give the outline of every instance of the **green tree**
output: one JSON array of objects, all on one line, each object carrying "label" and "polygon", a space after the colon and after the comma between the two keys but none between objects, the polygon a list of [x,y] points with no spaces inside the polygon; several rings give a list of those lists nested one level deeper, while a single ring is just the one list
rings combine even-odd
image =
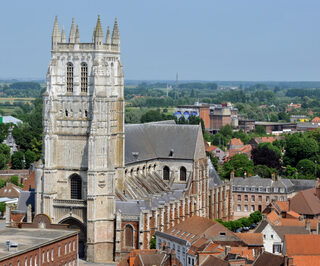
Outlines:
[{"label": "green tree", "polygon": [[254,223],[259,223],[257,222],[261,221],[262,217],[262,215],[260,211],[256,211],[252,213],[251,212],[250,217]]},{"label": "green tree", "polygon": [[229,178],[230,176],[231,171],[234,170],[235,174],[235,176],[244,176],[245,171],[248,174],[253,174],[254,172],[254,165],[253,161],[249,160],[246,154],[236,154],[227,162],[223,164],[223,177],[225,178]]},{"label": "green tree", "polygon": [[3,214],[5,212],[6,208],[6,203],[4,202],[0,202],[0,212]]},{"label": "green tree", "polygon": [[37,160],[37,156],[36,153],[28,149],[25,154],[25,168],[28,169],[29,169],[31,164]]},{"label": "green tree", "polygon": [[272,174],[274,171],[274,169],[272,169],[265,165],[258,165],[254,166],[254,172],[257,176],[258,175],[263,178],[271,178]]},{"label": "green tree", "polygon": [[0,179],[0,188],[4,187],[6,185],[6,181],[2,179]]},{"label": "green tree", "polygon": [[15,152],[12,156],[12,169],[24,169],[24,153],[20,151]]},{"label": "green tree", "polygon": [[292,165],[288,165],[287,164],[286,169],[284,173],[285,176],[290,179],[298,179],[299,177],[298,173],[298,169],[294,167],[290,166]]},{"label": "green tree", "polygon": [[10,183],[15,184],[13,185],[19,186],[19,177],[15,175],[14,175],[7,181]]},{"label": "green tree", "polygon": [[233,131],[231,125],[227,125],[223,126],[220,130],[219,133],[226,137],[230,137],[231,138]]},{"label": "green tree", "polygon": [[267,134],[266,133],[265,127],[261,125],[259,125],[255,127],[255,133],[260,136],[263,135]]},{"label": "green tree", "polygon": [[150,241],[150,249],[156,249],[156,237],[157,236],[153,235]]},{"label": "green tree", "polygon": [[298,172],[303,175],[303,177],[307,179],[311,179],[315,178],[316,166],[316,164],[310,160],[308,159],[303,159],[299,161],[296,168],[297,168]]},{"label": "green tree", "polygon": [[3,144],[0,144],[0,168],[3,169],[7,169],[10,159],[10,149],[7,145]]}]

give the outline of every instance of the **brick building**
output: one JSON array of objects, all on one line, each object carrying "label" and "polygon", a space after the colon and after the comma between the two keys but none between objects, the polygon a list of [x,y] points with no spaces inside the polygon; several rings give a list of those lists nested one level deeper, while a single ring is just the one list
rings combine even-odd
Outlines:
[{"label": "brick building", "polygon": [[287,179],[278,177],[278,180],[268,178],[261,178],[258,176],[253,176],[245,178],[241,177],[234,177],[232,172],[230,179],[232,185],[233,195],[234,217],[241,217],[246,216],[250,213],[258,210],[262,212],[271,202],[273,200],[285,201],[289,198],[293,197],[298,191],[309,188],[314,187],[316,182],[315,180],[311,180]]},{"label": "brick building", "polygon": [[210,110],[210,106],[207,104],[196,103],[193,105],[183,105],[177,106],[176,112],[173,114],[179,119],[180,117],[184,117],[187,121],[190,116],[194,116],[199,117],[204,121],[204,124],[206,129],[210,129],[210,120],[209,116]]},{"label": "brick building", "polygon": [[22,223],[19,228],[10,227],[0,231],[0,262],[2,266],[19,265],[55,265],[59,266],[66,265],[78,266],[78,240],[77,231],[66,230],[67,226],[65,225],[57,225],[51,224],[50,218],[43,214],[35,216],[33,223]]}]

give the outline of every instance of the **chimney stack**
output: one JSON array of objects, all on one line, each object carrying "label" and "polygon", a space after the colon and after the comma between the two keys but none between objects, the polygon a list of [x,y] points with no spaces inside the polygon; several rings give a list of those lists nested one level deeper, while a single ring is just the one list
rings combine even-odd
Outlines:
[{"label": "chimney stack", "polygon": [[233,169],[230,174],[230,181],[234,179],[235,176],[234,171]]},{"label": "chimney stack", "polygon": [[310,223],[309,219],[306,219],[305,225],[307,232],[308,230],[310,234],[311,232]]},{"label": "chimney stack", "polygon": [[273,172],[271,177],[274,182],[275,180],[275,172]]},{"label": "chimney stack", "polygon": [[247,178],[247,172],[245,170],[244,174],[244,178]]}]

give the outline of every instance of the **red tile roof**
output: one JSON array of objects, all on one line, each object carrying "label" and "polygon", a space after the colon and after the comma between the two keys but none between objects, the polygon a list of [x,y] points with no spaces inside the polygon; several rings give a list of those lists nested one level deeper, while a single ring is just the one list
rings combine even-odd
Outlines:
[{"label": "red tile roof", "polygon": [[242,143],[241,139],[236,138],[232,138],[229,143],[229,145],[236,146],[238,146],[243,145],[243,141]]},{"label": "red tile roof", "polygon": [[294,218],[299,218],[300,216],[300,214],[296,213],[297,212],[290,210],[292,211],[288,211],[287,214],[287,216],[290,216]]},{"label": "red tile roof", "polygon": [[212,152],[219,147],[212,145],[207,147],[206,148],[207,153],[208,152]]},{"label": "red tile roof", "polygon": [[312,235],[314,234],[306,235],[299,235],[291,234],[289,235],[285,235],[285,249],[286,255],[290,256],[301,255],[318,255],[319,257],[319,262],[320,260],[320,235]]},{"label": "red tile roof", "polygon": [[22,190],[21,188],[11,183],[7,183],[6,186],[2,187],[0,190],[0,197],[15,198],[19,198],[21,190]]},{"label": "red tile roof", "polygon": [[290,200],[290,209],[300,214],[315,215],[320,214],[320,200],[316,195],[316,188],[313,188],[301,191]]},{"label": "red tile roof", "polygon": [[319,117],[316,117],[310,121],[313,122],[319,123],[320,122],[320,118]]},{"label": "red tile roof", "polygon": [[320,260],[319,255],[308,255],[304,256],[298,255],[300,256],[292,256],[293,260],[293,265],[302,266],[308,266],[313,265],[315,266],[320,264],[319,261]]},{"label": "red tile roof", "polygon": [[235,235],[239,237],[241,239],[249,246],[263,246],[263,238],[262,233],[235,233]]},{"label": "red tile roof", "polygon": [[289,210],[289,202],[287,201],[276,201],[275,203],[279,208],[281,212],[288,212]]}]

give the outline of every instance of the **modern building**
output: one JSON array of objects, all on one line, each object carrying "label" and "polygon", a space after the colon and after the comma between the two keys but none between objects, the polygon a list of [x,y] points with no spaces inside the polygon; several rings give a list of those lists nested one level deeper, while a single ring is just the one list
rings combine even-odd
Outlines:
[{"label": "modern building", "polygon": [[278,122],[269,122],[255,121],[255,127],[260,126],[264,127],[267,134],[278,135],[282,134],[283,133],[289,133],[296,132],[297,128],[297,123]]},{"label": "modern building", "polygon": [[238,112],[237,108],[235,108],[229,103],[220,103],[222,104],[211,105],[210,108],[210,130],[214,132],[218,131],[223,127],[227,125],[231,125],[234,129],[238,127]]},{"label": "modern building", "polygon": [[193,105],[183,105],[177,106],[176,111],[174,114],[179,120],[182,116],[183,117],[187,120],[188,120],[190,116],[200,117],[204,122],[204,125],[206,129],[210,129],[210,121],[209,116],[210,110],[210,106],[207,104],[199,103],[197,102]]},{"label": "modern building", "polygon": [[78,240],[77,231],[67,230],[67,225],[56,225],[52,224],[49,217],[43,214],[35,216],[33,223],[24,223],[20,224],[20,228],[8,227],[0,231],[0,263],[7,266],[12,265],[70,265],[74,266],[78,265]]},{"label": "modern building", "polygon": [[103,262],[120,259],[135,249],[146,249],[155,231],[162,231],[195,215],[216,219],[232,219],[232,199],[230,182],[222,183],[210,168],[205,152],[201,126],[197,125],[177,125],[172,121],[131,125],[124,125],[124,80],[120,55],[120,41],[117,21],[115,21],[112,36],[108,28],[105,40],[99,17],[91,43],[80,43],[79,29],[72,24],[68,43],[64,31],[60,32],[57,18],[55,22],[52,37],[52,52],[47,77],[47,88],[44,94],[43,123],[44,127],[43,140],[44,145],[43,154],[44,161],[37,164],[36,175],[36,213],[45,213],[56,223],[67,223],[70,227],[79,229],[79,254],[83,254],[88,261]]},{"label": "modern building", "polygon": [[245,133],[252,132],[255,130],[255,120],[243,119],[239,119],[238,125],[239,123],[239,129],[244,131]]}]

